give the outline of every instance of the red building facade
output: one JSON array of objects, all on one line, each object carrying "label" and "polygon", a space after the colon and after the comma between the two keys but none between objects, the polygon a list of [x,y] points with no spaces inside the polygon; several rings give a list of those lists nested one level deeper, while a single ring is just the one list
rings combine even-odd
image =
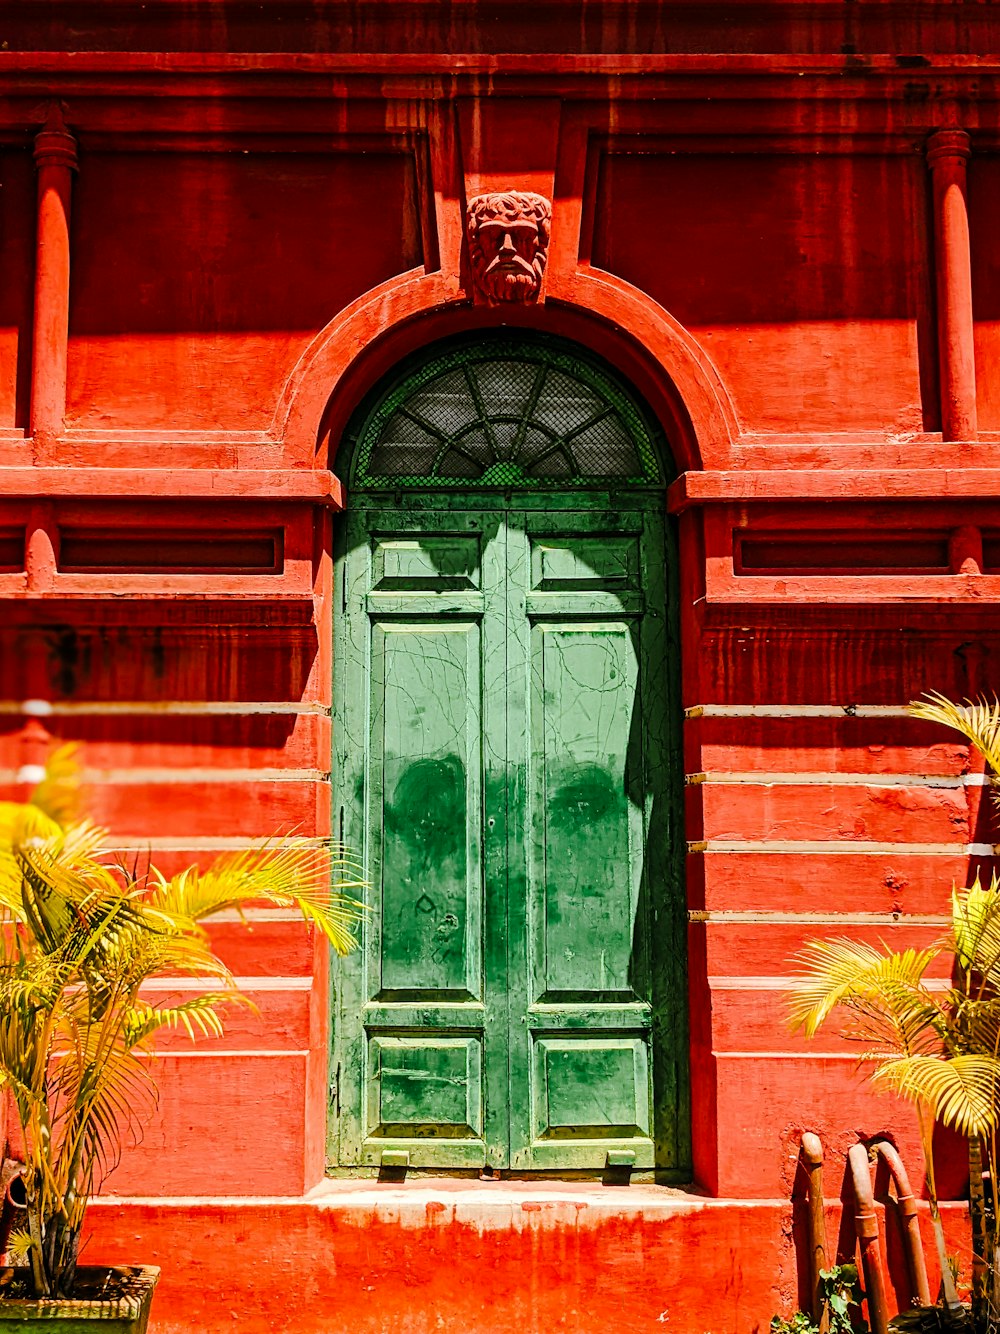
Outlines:
[{"label": "red building facade", "polygon": [[[848,1047],[829,1037],[810,1046],[789,1035],[781,1006],[787,959],[805,938],[846,933],[902,946],[939,934],[952,883],[963,883],[993,850],[981,779],[963,748],[906,717],[903,706],[927,688],[956,698],[992,691],[1000,593],[999,32],[987,6],[947,3],[3,4],[0,54],[0,763],[10,794],[24,794],[56,740],[83,742],[93,815],[168,870],[284,827],[344,837],[370,859],[370,940],[355,963],[332,967],[324,949],[279,911],[212,927],[234,970],[260,1009],[233,1016],[226,1039],[194,1047],[169,1039],[159,1061],[159,1117],[94,1206],[92,1255],[162,1264],[154,1323],[164,1334],[218,1328],[312,1332],[339,1321],[365,1331],[650,1330],[664,1324],[688,1334],[763,1328],[772,1312],[798,1304],[790,1202],[803,1130],[817,1130],[837,1163],[856,1138],[892,1133],[915,1169],[919,1152],[906,1110],[871,1094]],[[515,664],[517,570],[528,580],[517,607],[555,643],[563,623],[639,645],[631,713],[591,726],[587,690],[563,693],[564,712],[523,755],[571,755],[580,770],[611,757],[610,807],[572,790],[573,833],[540,839],[550,863],[569,864],[629,784],[636,745],[646,759],[644,796],[629,794],[621,883],[557,904],[543,897],[514,916],[520,759],[535,659]],[[434,916],[449,896],[429,841],[398,866],[397,884],[421,878],[428,921],[391,898],[391,762],[387,699],[400,680],[412,696],[402,725],[476,698],[461,803],[479,918],[470,900]],[[442,435],[413,395],[456,366],[542,366],[513,408],[512,391]],[[465,625],[486,626],[460,677],[458,657],[380,658],[360,619],[388,617],[388,639],[441,613],[444,639]],[[513,300],[482,279],[496,246],[525,247],[524,285]],[[397,409],[424,431],[424,455],[385,467]],[[563,406],[594,398],[574,427],[539,416],[560,374]],[[420,838],[454,825],[445,786],[416,818]],[[435,742],[408,752],[422,784],[447,774]],[[587,453],[590,428],[614,421],[625,433]],[[533,993],[533,930],[549,971]],[[598,959],[600,979],[581,982],[572,958]],[[462,371],[463,396],[485,394],[479,370]],[[545,703],[566,657],[545,659]],[[490,775],[502,751],[502,820]]]}]

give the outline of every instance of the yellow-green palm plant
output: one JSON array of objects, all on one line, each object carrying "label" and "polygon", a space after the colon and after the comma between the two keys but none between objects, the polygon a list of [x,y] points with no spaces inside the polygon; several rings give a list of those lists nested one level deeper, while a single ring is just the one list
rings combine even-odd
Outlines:
[{"label": "yellow-green palm plant", "polygon": [[984,699],[956,703],[937,692],[928,692],[923,700],[911,702],[906,711],[915,718],[944,725],[963,736],[980,754],[985,762],[994,798],[1000,810],[1000,788],[997,783],[1000,772],[1000,700],[996,699],[991,703]]},{"label": "yellow-green palm plant", "polygon": [[[963,999],[959,992],[929,982],[925,973],[946,947],[942,944],[925,950],[888,951],[846,938],[809,941],[794,958],[789,1005],[790,1023],[811,1038],[831,1016],[840,1022],[841,1035],[864,1044],[862,1059],[875,1086],[892,1090],[915,1104],[926,1168],[927,1189],[946,1306],[957,1309],[960,1303],[948,1265],[935,1181],[932,1128],[938,1119],[966,1133],[985,1133],[991,1125],[995,1106],[993,1095],[1000,1066],[994,1057],[959,1048],[955,1041],[955,1021]],[[957,895],[956,914],[962,915],[962,895]]]},{"label": "yellow-green palm plant", "polygon": [[[71,1294],[86,1204],[155,1105],[156,1089],[150,1062],[152,1039],[161,1028],[183,1028],[191,1036],[222,1034],[225,1005],[246,1002],[225,964],[213,952],[201,921],[215,912],[263,901],[297,908],[342,954],[352,947],[361,907],[354,894],[363,884],[341,855],[294,837],[275,838],[260,847],[219,859],[203,872],[194,866],[168,879],[149,866],[141,876],[116,867],[104,851],[106,831],[74,816],[72,762],[59,752],[30,803],[0,803],[0,1087],[10,1091],[24,1139],[28,1228],[17,1247],[29,1263],[36,1296]],[[205,988],[167,1005],[152,1005],[141,989],[153,977],[199,978]]]},{"label": "yellow-green palm plant", "polygon": [[[981,1327],[1000,1328],[1000,1251],[998,1183],[997,1133],[995,1121],[986,1135],[969,1134],[970,1193],[973,1239],[973,1310]],[[1000,810],[1000,699],[954,702],[939,693],[931,692],[923,699],[910,704],[907,711],[915,718],[944,725],[964,737],[983,758],[995,810]],[[996,919],[1000,914],[995,895],[976,904],[978,910],[968,923],[969,939],[977,948],[968,947],[968,962],[957,956],[968,1000],[968,1013],[986,1025],[995,1021],[1000,1000],[1000,968],[996,963],[1000,948],[1000,928]],[[983,1033],[986,1050],[997,1056],[1000,1033]],[[984,1180],[990,1187],[992,1209],[986,1210]],[[985,1149],[987,1170],[984,1174],[983,1153]],[[992,889],[996,890],[996,875],[994,871]]]}]

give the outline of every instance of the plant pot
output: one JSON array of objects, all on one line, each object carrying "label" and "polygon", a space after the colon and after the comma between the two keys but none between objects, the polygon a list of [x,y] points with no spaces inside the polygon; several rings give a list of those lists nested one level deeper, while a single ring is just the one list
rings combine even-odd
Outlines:
[{"label": "plant pot", "polygon": [[892,1334],[958,1334],[964,1331],[971,1331],[972,1325],[969,1308],[965,1305],[958,1312],[950,1313],[941,1305],[926,1307],[913,1307],[890,1319],[889,1328]]},{"label": "plant pot", "polygon": [[[80,1267],[77,1272],[77,1285],[81,1295],[72,1299],[52,1298],[28,1298],[0,1296],[0,1334],[42,1334],[55,1320],[61,1324],[58,1334],[97,1334],[94,1322],[101,1322],[101,1334],[146,1334],[153,1294],[160,1272],[158,1267],[127,1266],[109,1271],[107,1267]],[[121,1283],[121,1294],[114,1299],[100,1296],[109,1274]]]}]

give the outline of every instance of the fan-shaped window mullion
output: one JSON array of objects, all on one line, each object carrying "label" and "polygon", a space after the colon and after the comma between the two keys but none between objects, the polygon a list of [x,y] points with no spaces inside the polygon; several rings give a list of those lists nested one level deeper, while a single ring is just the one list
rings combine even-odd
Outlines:
[{"label": "fan-shaped window mullion", "polygon": [[464,368],[465,379],[469,387],[470,394],[476,407],[479,421],[489,441],[493,454],[493,461],[497,461],[498,453],[497,441],[477,384],[475,378],[467,364]]},{"label": "fan-shaped window mullion", "polygon": [[443,460],[449,453],[454,452],[467,460],[484,471],[483,460],[476,457],[461,445],[461,436],[445,444],[438,456],[436,456],[434,465],[435,473]]},{"label": "fan-shaped window mullion", "polygon": [[538,403],[549,367],[543,365],[539,368],[521,418],[521,422],[513,446],[511,454],[511,461],[516,462],[521,454],[528,428]]},{"label": "fan-shaped window mullion", "polygon": [[437,477],[441,475],[441,469],[446,458],[454,447],[453,442],[449,439],[444,439],[434,456],[430,471],[430,476]]},{"label": "fan-shaped window mullion", "polygon": [[579,476],[579,470],[571,449],[567,447],[565,441],[561,439],[556,439],[550,448],[544,451],[531,460],[530,466],[533,471],[554,455],[559,454],[566,458],[574,476]]},{"label": "fan-shaped window mullion", "polygon": [[540,336],[506,331],[479,335],[443,351],[430,347],[417,361],[412,371],[372,406],[361,409],[352,482],[358,486],[420,485],[513,487],[643,485],[661,483],[655,448],[645,412],[613,374],[584,352],[574,356],[571,346]]},{"label": "fan-shaped window mullion", "polygon": [[571,448],[573,440],[601,422],[614,415],[614,408],[607,407],[565,433],[560,439],[566,446]]},{"label": "fan-shaped window mullion", "polygon": [[449,438],[442,430],[420,415],[408,408],[404,404],[399,410],[400,414],[412,421],[440,441],[447,443]]}]

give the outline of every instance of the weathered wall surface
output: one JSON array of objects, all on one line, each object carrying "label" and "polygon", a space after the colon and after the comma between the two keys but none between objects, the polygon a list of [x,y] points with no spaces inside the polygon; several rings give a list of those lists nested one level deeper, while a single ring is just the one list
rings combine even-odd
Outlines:
[{"label": "weathered wall surface", "polygon": [[[563,1331],[567,1334],[660,1334],[663,1328],[709,1334],[766,1329],[771,1311],[796,1308],[801,1286],[789,1237],[793,1210],[784,1203],[698,1200],[648,1188],[580,1188],[499,1186],[402,1188],[361,1184],[304,1202],[256,1201],[120,1205],[110,1200],[96,1206],[94,1259],[139,1251],[163,1270],[152,1317],[158,1334],[231,1328],[250,1333],[314,1334],[335,1322],[372,1334],[453,1334]],[[887,1293],[906,1305],[905,1263],[897,1245],[889,1250]],[[944,1206],[944,1222],[950,1251],[962,1253],[965,1233],[964,1206]],[[827,1226],[832,1239],[840,1223],[840,1208],[829,1208]],[[238,1238],[240,1263],[232,1263],[234,1236]]]},{"label": "weathered wall surface", "polygon": [[[127,852],[172,868],[290,826],[317,838],[331,833],[331,535],[345,496],[336,475],[339,435],[359,399],[407,353],[436,338],[508,322],[577,339],[627,375],[659,416],[675,454],[685,739],[693,1179],[711,1196],[772,1203],[613,1224],[613,1242],[579,1250],[580,1273],[598,1274],[590,1324],[565,1322],[550,1277],[567,1255],[561,1233],[521,1227],[483,1260],[491,1292],[510,1290],[490,1326],[475,1282],[436,1329],[551,1328],[651,1328],[668,1309],[675,1331],[751,1330],[792,1294],[786,1215],[801,1131],[819,1130],[832,1152],[886,1131],[918,1162],[909,1115],[860,1084],[850,1049],[831,1038],[804,1045],[784,1029],[780,994],[789,955],[809,936],[848,932],[893,944],[926,943],[940,932],[952,883],[964,883],[993,851],[981,780],[963,747],[904,716],[905,702],[931,687],[957,697],[995,690],[1000,565],[1000,365],[995,215],[1000,189],[1000,66],[974,53],[1000,47],[998,21],[983,4],[537,4],[287,5],[19,3],[0,7],[0,597],[0,778],[3,795],[25,793],[51,741],[81,740],[93,809]],[[361,1329],[425,1329],[370,1315],[369,1257],[413,1275],[439,1311],[449,1300],[400,1231],[295,1204],[322,1179],[329,1086],[327,957],[284,913],[273,911],[212,928],[260,1013],[237,1015],[220,1044],[165,1043],[159,1117],[113,1179],[117,1193],[146,1201],[95,1210],[99,1246],[152,1249],[169,1265],[208,1249],[210,1279],[229,1292],[248,1250],[278,1269],[290,1252],[333,1267],[294,1314],[253,1283],[246,1329],[311,1330],[334,1299]],[[465,200],[488,188],[536,190],[553,200],[551,247],[540,301],[501,312],[473,303],[461,231]],[[170,1333],[230,1323],[222,1294],[190,1306],[168,1276],[159,1328]],[[637,1282],[636,1322],[613,1327],[620,1267],[639,1250],[668,1288]],[[703,1324],[676,1283],[694,1256],[724,1295]],[[405,1233],[452,1268],[454,1234]],[[726,1268],[750,1230],[762,1248],[739,1275]],[[244,1197],[289,1199],[286,1211],[221,1202]]]}]

